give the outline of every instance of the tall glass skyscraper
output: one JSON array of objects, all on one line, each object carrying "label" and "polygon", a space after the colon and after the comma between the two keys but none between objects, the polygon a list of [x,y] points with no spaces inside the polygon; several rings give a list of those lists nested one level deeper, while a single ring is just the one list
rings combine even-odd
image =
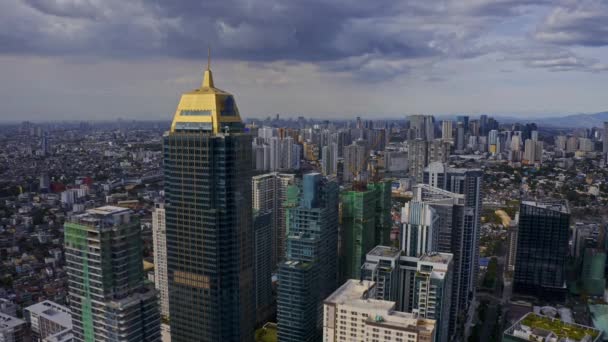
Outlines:
[{"label": "tall glass skyscraper", "polygon": [[251,188],[252,156],[250,135],[245,133],[238,109],[232,95],[215,87],[211,71],[206,69],[201,87],[183,94],[179,103],[169,132],[163,137],[165,188],[167,262],[172,341],[253,341],[255,317],[254,294],[254,257],[253,252],[254,234],[252,222]]},{"label": "tall glass skyscraper", "polygon": [[520,210],[515,270],[514,277],[514,292],[552,298],[565,294],[566,288],[565,282],[566,260],[568,255],[570,211],[565,201],[542,202],[530,201],[521,201]]},{"label": "tall glass skyscraper", "polygon": [[288,202],[296,201],[297,204],[287,209],[288,229],[286,261],[279,265],[279,282],[277,306],[278,332],[279,342],[301,342],[318,341],[322,324],[322,301],[338,287],[337,279],[338,253],[338,220],[339,190],[336,182],[328,180],[318,173],[311,173],[303,176],[302,182],[297,189],[291,188],[288,195]]}]

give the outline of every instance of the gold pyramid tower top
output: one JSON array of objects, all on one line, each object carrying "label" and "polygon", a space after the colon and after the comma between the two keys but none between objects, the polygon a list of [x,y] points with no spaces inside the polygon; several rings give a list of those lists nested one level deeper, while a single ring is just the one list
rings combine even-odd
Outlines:
[{"label": "gold pyramid tower top", "polygon": [[209,52],[207,68],[204,72],[203,79],[201,87],[190,92],[183,93],[174,116],[170,132],[204,132],[218,134],[216,133],[240,132],[243,128],[242,120],[232,94],[215,87],[212,73],[210,67],[210,54]]}]

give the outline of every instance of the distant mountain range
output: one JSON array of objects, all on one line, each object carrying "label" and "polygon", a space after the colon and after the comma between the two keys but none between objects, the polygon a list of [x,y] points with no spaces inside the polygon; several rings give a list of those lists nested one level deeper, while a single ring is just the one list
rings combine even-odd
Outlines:
[{"label": "distant mountain range", "polygon": [[533,118],[528,119],[524,118],[506,117],[497,117],[498,122],[518,122],[522,123],[533,122],[542,127],[569,128],[580,128],[603,127],[603,123],[608,120],[608,111],[591,114],[574,114],[565,116]]}]

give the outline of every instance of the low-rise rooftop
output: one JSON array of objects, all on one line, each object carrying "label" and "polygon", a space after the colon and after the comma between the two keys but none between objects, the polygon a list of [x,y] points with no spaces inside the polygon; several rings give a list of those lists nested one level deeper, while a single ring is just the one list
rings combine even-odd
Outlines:
[{"label": "low-rise rooftop", "polygon": [[60,325],[67,328],[72,328],[72,321],[69,308],[63,306],[49,300],[45,300],[45,301],[32,305],[26,308],[26,310],[33,314],[43,317]]},{"label": "low-rise rooftop", "polygon": [[23,324],[26,324],[26,322],[20,319],[1,313],[0,314],[0,330],[15,328],[16,327]]},{"label": "low-rise rooftop", "polygon": [[508,337],[517,341],[544,341],[567,342],[596,342],[601,340],[601,331],[594,328],[573,323],[567,323],[555,318],[551,318],[533,313],[528,313],[504,332],[505,337]]}]

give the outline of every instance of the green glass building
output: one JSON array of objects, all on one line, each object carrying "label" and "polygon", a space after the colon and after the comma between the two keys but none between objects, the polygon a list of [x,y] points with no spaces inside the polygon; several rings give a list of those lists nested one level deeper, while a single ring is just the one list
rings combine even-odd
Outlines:
[{"label": "green glass building", "polygon": [[139,221],[131,217],[131,211],[125,208],[109,206],[105,206],[90,210],[71,219],[64,225],[66,265],[68,276],[70,307],[72,317],[74,341],[90,342],[101,341],[110,341],[115,342],[160,341],[160,317],[155,290],[153,284],[145,282],[142,259],[142,242]]},{"label": "green glass building", "polygon": [[368,183],[365,189],[355,189],[341,193],[341,255],[340,276],[342,283],[348,279],[359,279],[361,275],[361,267],[365,261],[366,254],[377,245],[386,245],[390,244],[391,214],[391,182]]}]

